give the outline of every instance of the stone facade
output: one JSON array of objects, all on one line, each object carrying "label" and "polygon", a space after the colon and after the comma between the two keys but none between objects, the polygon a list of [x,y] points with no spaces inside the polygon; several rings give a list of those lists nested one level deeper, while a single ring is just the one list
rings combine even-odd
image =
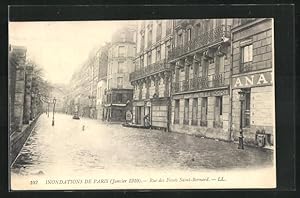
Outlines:
[{"label": "stone facade", "polygon": [[135,71],[130,74],[130,79],[131,83],[134,87],[133,101],[133,124],[140,125],[144,125],[144,117],[148,114],[151,126],[154,128],[169,130],[169,120],[170,116],[168,112],[170,100],[170,90],[171,86],[170,81],[170,69],[168,63],[168,54],[170,53],[172,45],[171,41],[173,28],[172,29],[173,21],[171,20],[147,20],[145,21],[140,21],[138,25],[137,36],[137,55],[135,59]]},{"label": "stone facade", "polygon": [[173,41],[175,46],[170,55],[169,61],[172,71],[172,89],[171,98],[172,102],[171,111],[172,112],[170,130],[182,133],[187,133],[210,138],[214,138],[226,140],[230,140],[230,88],[230,69],[231,65],[230,56],[230,27],[233,21],[229,19],[207,19],[205,20],[176,20],[174,27],[174,37]]},{"label": "stone facade", "polygon": [[[233,64],[232,87],[232,123],[233,137],[236,141],[239,137],[240,123],[242,119],[243,136],[246,143],[258,145],[257,135],[262,134],[265,136],[267,145],[274,145],[274,113],[275,101],[273,75],[273,59],[272,44],[273,40],[272,35],[272,19],[257,19],[249,20],[235,19],[232,31],[233,39]],[[245,52],[244,52],[247,47],[251,57],[247,59],[243,59]],[[241,103],[239,94],[241,91],[246,94],[246,98]]]},{"label": "stone facade", "polygon": [[33,69],[32,65],[28,64],[26,58],[26,48],[22,46],[10,46],[9,54],[8,55],[9,59],[8,64],[8,88],[9,92],[8,96],[9,106],[9,119],[10,151],[10,163],[12,163],[18,154],[25,142],[31,131],[35,121],[38,117],[42,111],[42,103],[40,99],[41,95],[39,93],[36,86],[36,79],[33,75]]}]

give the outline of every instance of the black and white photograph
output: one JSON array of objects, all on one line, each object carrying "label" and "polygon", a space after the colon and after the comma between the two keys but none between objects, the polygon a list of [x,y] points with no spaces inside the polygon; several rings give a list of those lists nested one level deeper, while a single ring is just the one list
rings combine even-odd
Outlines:
[{"label": "black and white photograph", "polygon": [[9,41],[8,67],[9,157],[10,190],[82,190],[141,189],[217,189],[276,188],[276,158],[275,103],[274,18],[227,18],[175,19],[139,20],[50,21],[10,21],[8,25]]}]

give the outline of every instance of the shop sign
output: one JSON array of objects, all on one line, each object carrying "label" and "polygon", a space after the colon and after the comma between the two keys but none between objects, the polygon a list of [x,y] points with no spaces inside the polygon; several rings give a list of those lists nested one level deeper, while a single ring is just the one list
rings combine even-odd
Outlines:
[{"label": "shop sign", "polygon": [[250,75],[241,76],[233,78],[233,88],[241,88],[252,87],[261,86],[272,85],[273,81],[272,72],[263,72],[265,73],[248,74]]}]

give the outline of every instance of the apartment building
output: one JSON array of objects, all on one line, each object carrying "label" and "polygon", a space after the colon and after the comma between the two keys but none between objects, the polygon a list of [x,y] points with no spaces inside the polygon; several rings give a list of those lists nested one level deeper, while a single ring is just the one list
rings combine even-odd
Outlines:
[{"label": "apartment building", "polygon": [[130,101],[132,100],[133,91],[133,87],[130,83],[129,79],[129,75],[134,69],[133,59],[134,59],[136,51],[136,25],[129,25],[121,28],[115,33],[112,36],[112,41],[108,51],[107,83],[106,90],[105,90],[103,102],[104,106],[104,120],[111,121],[125,121],[125,117],[126,111],[131,109],[130,105]]},{"label": "apartment building", "polygon": [[134,88],[133,101],[133,123],[137,125],[144,125],[144,117],[148,116],[152,128],[168,129],[169,111],[170,83],[171,72],[168,62],[168,56],[172,47],[172,42],[173,20],[147,20],[145,21],[139,21],[137,31],[137,52],[134,63],[135,63],[135,68],[134,72],[130,74],[130,81]]},{"label": "apartment building", "polygon": [[230,35],[232,19],[194,19],[190,20],[174,20],[173,43],[174,47],[171,52],[169,57],[169,61],[172,73],[171,106],[171,124],[170,129],[177,132],[186,133],[212,138],[230,140],[230,82],[231,78],[230,67],[231,54],[230,53]]},{"label": "apartment building", "polygon": [[252,144],[258,144],[259,138],[258,136],[263,136],[265,140],[263,144],[274,145],[274,116],[275,101],[274,90],[273,71],[274,67],[273,54],[273,28],[272,19],[267,19],[263,18],[259,19],[249,19],[234,19],[232,30],[232,47],[233,62],[232,87],[232,125],[233,137],[236,141],[241,134],[240,133],[241,129],[243,132],[244,142]]}]

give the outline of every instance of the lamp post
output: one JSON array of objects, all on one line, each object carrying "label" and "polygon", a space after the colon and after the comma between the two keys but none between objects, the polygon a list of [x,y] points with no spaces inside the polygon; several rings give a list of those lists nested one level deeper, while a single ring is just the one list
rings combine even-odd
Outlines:
[{"label": "lamp post", "polygon": [[56,100],[54,96],[53,103],[53,115],[52,122],[52,126],[54,126],[54,116],[55,108]]},{"label": "lamp post", "polygon": [[242,90],[237,93],[239,93],[240,107],[240,131],[239,142],[238,149],[244,149],[243,130],[243,107],[245,99],[245,92]]}]

